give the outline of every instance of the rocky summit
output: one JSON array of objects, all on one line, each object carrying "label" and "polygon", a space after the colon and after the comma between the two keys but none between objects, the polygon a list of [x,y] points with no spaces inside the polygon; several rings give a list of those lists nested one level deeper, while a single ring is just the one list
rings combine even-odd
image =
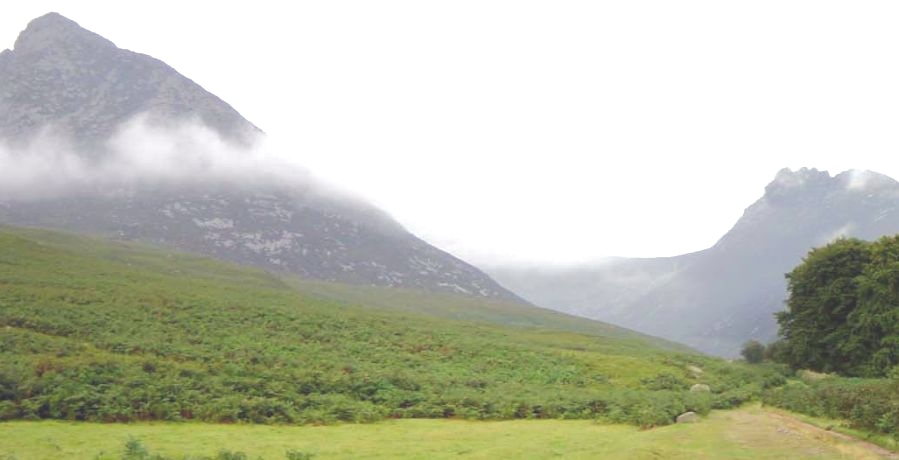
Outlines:
[{"label": "rocky summit", "polygon": [[31,21],[15,42],[14,48],[0,53],[0,137],[8,142],[25,141],[46,129],[71,138],[83,147],[98,149],[123,121],[139,114],[149,114],[159,122],[196,118],[229,140],[248,143],[259,130],[229,105],[179,73],[163,62],[149,56],[118,48],[110,41],[81,27],[76,23],[56,13],[51,13]]}]

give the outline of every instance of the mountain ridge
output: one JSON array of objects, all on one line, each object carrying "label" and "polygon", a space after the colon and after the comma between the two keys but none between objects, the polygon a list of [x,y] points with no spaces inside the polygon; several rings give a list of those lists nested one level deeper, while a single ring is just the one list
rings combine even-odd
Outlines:
[{"label": "mountain ridge", "polygon": [[[772,313],[782,310],[786,294],[785,274],[801,261],[808,250],[842,236],[872,239],[899,231],[899,183],[885,175],[869,171],[849,170],[833,176],[813,168],[803,168],[796,171],[783,168],[766,187],[764,195],[748,207],[732,228],[707,249],[675,257],[614,260],[601,265],[572,267],[565,270],[525,270],[512,267],[487,269],[497,280],[535,304],[608,322],[689,345],[708,353],[736,357],[742,343],[748,339],[774,340],[777,329]],[[554,292],[579,292],[576,296],[560,296]]]}]

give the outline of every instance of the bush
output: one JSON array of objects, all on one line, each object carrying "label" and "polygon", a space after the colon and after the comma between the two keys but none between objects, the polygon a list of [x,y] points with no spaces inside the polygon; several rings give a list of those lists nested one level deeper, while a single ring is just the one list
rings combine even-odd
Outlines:
[{"label": "bush", "polygon": [[[167,457],[160,454],[153,454],[137,439],[131,438],[125,444],[121,460],[175,460],[171,457]],[[209,457],[205,456],[199,457],[179,457],[186,460],[190,459],[197,460],[248,460],[248,456],[242,452],[236,452],[224,449],[219,451],[215,457]],[[294,451],[288,451],[286,454],[288,460],[308,460],[312,458],[311,454],[305,454]]]},{"label": "bush", "polygon": [[747,363],[756,364],[762,362],[765,357],[765,346],[756,340],[750,340],[744,344],[741,350],[741,354]]},{"label": "bush", "polygon": [[0,401],[0,421],[11,420],[19,417],[20,413],[18,408],[14,402],[10,401]]},{"label": "bush", "polygon": [[610,395],[608,400],[604,404],[606,409],[600,418],[613,423],[623,423],[635,425],[645,428],[667,425],[673,423],[678,415],[688,411],[692,411],[702,414],[707,414],[712,407],[712,396],[707,393],[691,393],[687,391],[657,391],[653,392],[637,391],[630,391]]},{"label": "bush", "polygon": [[644,387],[650,390],[671,390],[675,391],[688,389],[690,385],[686,380],[670,373],[661,373],[654,377],[640,380]]},{"label": "bush", "polygon": [[899,437],[899,385],[890,379],[854,379],[833,377],[808,383],[797,382],[783,387],[767,391],[764,395],[763,402],[773,406],[813,416],[841,419],[848,421],[851,427],[859,429],[893,435]]}]

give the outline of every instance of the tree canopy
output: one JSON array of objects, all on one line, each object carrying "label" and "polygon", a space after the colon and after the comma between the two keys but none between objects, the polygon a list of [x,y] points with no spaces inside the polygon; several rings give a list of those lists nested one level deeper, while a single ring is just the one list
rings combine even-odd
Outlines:
[{"label": "tree canopy", "polygon": [[899,235],[882,238],[875,242],[867,242],[856,239],[840,239],[823,247],[812,250],[800,265],[787,275],[789,294],[786,311],[777,314],[781,338],[778,348],[777,358],[794,367],[859,376],[883,376],[899,363]]}]

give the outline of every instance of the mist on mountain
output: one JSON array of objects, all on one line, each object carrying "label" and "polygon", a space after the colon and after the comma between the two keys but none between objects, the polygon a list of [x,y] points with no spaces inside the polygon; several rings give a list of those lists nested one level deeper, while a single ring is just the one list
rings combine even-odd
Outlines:
[{"label": "mist on mountain", "polygon": [[364,200],[320,180],[287,158],[300,158],[289,139],[273,141],[226,103],[160,60],[115,46],[112,42],[53,12],[31,21],[11,49],[0,54],[0,223],[54,228],[142,241],[314,279],[429,290],[520,300],[476,268],[412,235],[388,214]]},{"label": "mist on mountain", "polygon": [[811,167],[797,170],[782,169],[765,188],[765,194],[748,208],[730,230],[708,249],[675,257],[611,259],[601,264],[588,264],[558,269],[508,266],[488,268],[490,274],[519,295],[537,304],[570,313],[606,321],[689,345],[712,354],[735,357],[744,342],[754,338],[768,343],[776,338],[777,328],[773,314],[783,309],[787,294],[784,275],[798,265],[809,250],[841,237],[872,239],[899,232],[899,183],[887,176],[870,171],[851,170],[835,175]]}]

